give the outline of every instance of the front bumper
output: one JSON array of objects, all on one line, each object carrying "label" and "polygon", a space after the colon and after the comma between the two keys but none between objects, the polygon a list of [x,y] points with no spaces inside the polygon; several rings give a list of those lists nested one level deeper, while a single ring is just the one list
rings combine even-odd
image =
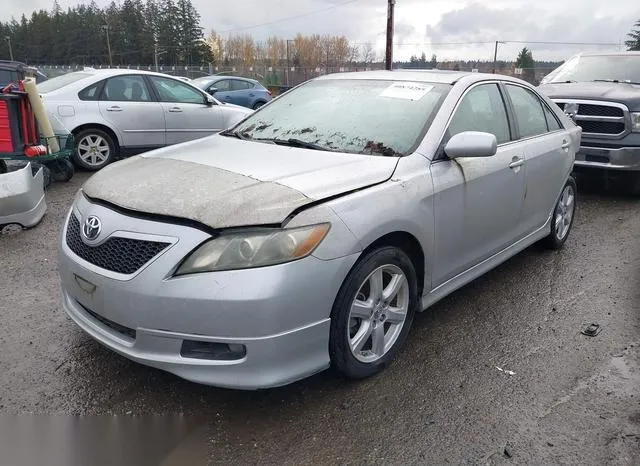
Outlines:
[{"label": "front bumper", "polygon": [[[357,254],[330,260],[321,260],[313,256],[297,261],[272,267],[191,275],[173,278],[169,273],[182,258],[205,238],[206,234],[188,227],[126,217],[104,207],[81,201],[75,207],[77,215],[99,215],[105,225],[121,224],[126,230],[113,229],[113,233],[139,234],[143,231],[175,238],[175,242],[132,277],[118,277],[101,270],[77,256],[65,243],[67,221],[60,237],[60,269],[64,309],[77,325],[101,344],[134,361],[170,372],[193,382],[235,389],[258,389],[284,385],[325,369],[329,366],[328,345],[331,307],[344,278],[357,259]],[[184,340],[241,345],[247,349],[243,358],[231,360],[201,359],[181,356],[181,348]]]},{"label": "front bumper", "polygon": [[576,154],[575,167],[582,168],[603,169],[621,171],[640,171],[640,147],[602,148],[603,147],[581,146],[578,153]]}]

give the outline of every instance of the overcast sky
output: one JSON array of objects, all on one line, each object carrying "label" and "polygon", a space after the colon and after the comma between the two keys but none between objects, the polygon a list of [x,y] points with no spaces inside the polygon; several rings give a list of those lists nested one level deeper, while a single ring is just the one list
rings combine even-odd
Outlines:
[{"label": "overcast sky", "polygon": [[[536,0],[535,4],[529,0],[396,0],[396,28],[394,58],[401,59],[424,52],[429,56],[434,53],[441,59],[463,58],[480,60],[493,58],[494,41],[541,41],[554,42],[623,43],[634,22],[640,18],[640,0]],[[353,42],[362,43],[370,41],[375,43],[379,55],[383,56],[386,21],[386,0],[262,0],[191,0],[202,16],[202,23],[206,32],[212,29],[226,33],[250,33],[260,40],[272,34],[293,38],[297,32],[325,34],[345,34]],[[621,46],[577,45],[547,45],[530,43],[535,59],[563,59],[581,50],[617,49]],[[53,0],[3,0],[3,17],[29,14],[35,9],[52,8]],[[506,43],[499,47],[499,58],[512,60],[524,44]],[[63,9],[84,2],[77,0],[58,0]],[[95,0],[100,5],[108,4],[111,0]],[[470,46],[469,42],[487,42]]]}]

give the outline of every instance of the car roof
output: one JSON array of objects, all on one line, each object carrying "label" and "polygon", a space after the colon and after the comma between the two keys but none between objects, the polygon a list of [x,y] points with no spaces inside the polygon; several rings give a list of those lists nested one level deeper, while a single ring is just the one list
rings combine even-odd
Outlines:
[{"label": "car roof", "polygon": [[612,51],[608,52],[585,52],[577,54],[576,56],[640,56],[640,51]]},{"label": "car roof", "polygon": [[515,82],[521,82],[521,80],[504,75],[472,72],[468,72],[441,70],[395,70],[391,71],[386,70],[382,71],[373,71],[351,72],[331,74],[315,78],[321,80],[361,79],[366,80],[401,81],[407,81],[431,83],[454,84],[464,78],[469,78],[470,81],[480,81],[489,79],[494,80],[496,79]]},{"label": "car roof", "polygon": [[196,78],[200,80],[207,79],[214,81],[214,80],[217,81],[225,79],[233,79],[242,80],[256,84],[260,83],[258,81],[253,79],[239,76],[227,75],[209,75],[211,76],[206,76],[198,78]]}]

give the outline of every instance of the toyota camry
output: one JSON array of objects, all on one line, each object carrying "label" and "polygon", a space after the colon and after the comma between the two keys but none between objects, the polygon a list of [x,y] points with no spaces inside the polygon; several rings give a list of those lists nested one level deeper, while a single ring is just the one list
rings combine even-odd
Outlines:
[{"label": "toyota camry", "polygon": [[582,131],[555,104],[524,81],[504,76],[456,72],[387,71],[328,75],[300,85],[222,133],[142,154],[110,165],[93,175],[79,190],[62,226],[59,258],[65,311],[85,333],[120,355],[202,384],[243,389],[256,389],[285,385],[331,367],[348,378],[361,379],[379,372],[395,358],[407,339],[415,315],[534,243],[558,250],[567,240],[575,217],[576,187],[571,172]]}]

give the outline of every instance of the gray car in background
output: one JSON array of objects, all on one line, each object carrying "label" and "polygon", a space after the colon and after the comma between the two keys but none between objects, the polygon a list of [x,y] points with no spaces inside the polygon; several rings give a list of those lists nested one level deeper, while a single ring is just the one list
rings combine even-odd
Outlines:
[{"label": "gray car in background", "polygon": [[147,153],[109,166],[89,179],[78,193],[63,223],[59,257],[64,309],[81,329],[110,349],[140,363],[163,369],[195,382],[231,388],[254,389],[284,385],[333,366],[346,377],[358,379],[376,374],[395,358],[407,337],[414,315],[538,241],[555,250],[564,245],[573,223],[577,190],[570,174],[582,132],[559,108],[524,81],[492,74],[435,72],[368,72],[324,76],[299,86],[220,134]]}]

